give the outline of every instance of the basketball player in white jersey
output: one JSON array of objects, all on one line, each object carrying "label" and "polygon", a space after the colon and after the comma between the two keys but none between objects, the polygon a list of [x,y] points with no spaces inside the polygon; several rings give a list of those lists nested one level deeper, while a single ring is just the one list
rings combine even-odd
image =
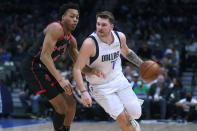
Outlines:
[{"label": "basketball player in white jersey", "polygon": [[140,131],[139,125],[135,119],[138,119],[141,115],[141,104],[132,89],[132,86],[124,76],[122,72],[122,69],[120,55],[121,54],[129,61],[139,67],[143,62],[132,50],[127,47],[126,43],[126,39],[125,35],[121,32],[117,32],[113,30],[114,26],[114,17],[112,13],[107,11],[97,13],[96,20],[96,32],[94,32],[84,41],[79,53],[78,58],[75,64],[73,71],[74,78],[77,84],[77,86],[80,90],[82,95],[81,96],[82,101],[85,106],[91,106],[92,102],[91,98],[88,92],[83,83],[81,71],[86,64],[93,68],[97,69],[102,72],[99,76],[93,75],[86,75],[86,79],[89,83],[89,87],[91,92],[95,99],[113,119],[117,121],[122,131]]}]

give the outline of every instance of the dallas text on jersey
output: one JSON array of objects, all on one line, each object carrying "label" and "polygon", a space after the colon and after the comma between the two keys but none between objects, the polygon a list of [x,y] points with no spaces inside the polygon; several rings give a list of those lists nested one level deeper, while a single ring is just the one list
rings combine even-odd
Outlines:
[{"label": "dallas text on jersey", "polygon": [[108,61],[112,61],[119,57],[120,53],[119,55],[119,51],[109,54],[105,55],[102,55],[102,62]]}]

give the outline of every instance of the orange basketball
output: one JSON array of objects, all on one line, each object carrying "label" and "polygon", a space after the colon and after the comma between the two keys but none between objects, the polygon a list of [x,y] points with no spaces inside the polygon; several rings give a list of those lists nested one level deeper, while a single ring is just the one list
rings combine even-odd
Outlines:
[{"label": "orange basketball", "polygon": [[139,73],[142,79],[148,82],[150,82],[156,79],[157,79],[158,76],[160,72],[160,66],[155,62],[151,60],[147,60],[149,61],[146,61],[140,65],[139,69]]}]

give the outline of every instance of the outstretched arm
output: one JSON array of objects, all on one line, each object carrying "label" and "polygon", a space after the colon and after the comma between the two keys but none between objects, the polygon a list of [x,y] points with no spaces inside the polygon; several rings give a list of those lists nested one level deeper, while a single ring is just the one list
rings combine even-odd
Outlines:
[{"label": "outstretched arm", "polygon": [[131,49],[130,50],[126,44],[126,38],[124,34],[120,32],[117,33],[119,34],[122,46],[121,50],[121,54],[129,61],[137,67],[139,68],[139,67],[143,62],[143,60],[136,55],[135,52],[134,53]]}]

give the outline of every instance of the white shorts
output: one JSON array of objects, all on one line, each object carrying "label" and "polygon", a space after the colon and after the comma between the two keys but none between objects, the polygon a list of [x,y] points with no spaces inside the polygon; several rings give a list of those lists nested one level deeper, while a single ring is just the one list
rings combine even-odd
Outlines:
[{"label": "white shorts", "polygon": [[126,110],[127,114],[129,115],[130,119],[138,119],[141,115],[141,104],[143,103],[140,103],[137,97],[133,91],[132,88],[133,85],[130,84],[126,78],[122,75],[123,76],[118,77],[114,80],[106,84],[94,86],[93,88],[90,84],[90,89],[93,97],[94,97],[98,104],[100,104],[104,109],[112,118],[116,120],[116,119],[121,112],[123,112],[123,110]]}]

